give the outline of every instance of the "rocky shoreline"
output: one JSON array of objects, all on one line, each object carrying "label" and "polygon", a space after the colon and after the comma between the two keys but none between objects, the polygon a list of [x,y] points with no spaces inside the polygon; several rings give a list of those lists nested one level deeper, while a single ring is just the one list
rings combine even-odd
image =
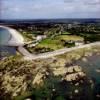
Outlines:
[{"label": "rocky shoreline", "polygon": [[[93,53],[89,52],[82,53],[80,56],[78,53],[83,51],[78,51],[74,53],[68,53],[58,57],[55,57],[42,60],[30,61],[24,61],[19,59],[19,56],[17,59],[14,57],[7,58],[0,62],[0,91],[1,99],[6,100],[7,98],[11,98],[9,100],[16,98],[22,96],[21,98],[22,98],[26,99],[27,97],[31,100],[34,98],[30,96],[35,96],[36,98],[39,94],[42,99],[40,100],[44,100],[44,96],[46,98],[51,98],[49,97],[55,98],[58,96],[63,94],[65,96],[62,98],[68,98],[68,99],[72,98],[72,100],[73,100],[73,97],[79,100],[79,98],[82,98],[82,94],[89,90],[91,90],[90,88],[94,87],[94,82],[90,79],[88,77],[81,66],[77,65],[76,61],[82,60],[83,62],[87,62],[87,57],[92,57],[93,55]],[[84,94],[86,97],[91,98],[90,95]],[[100,55],[100,53],[95,49],[97,55]],[[42,92],[46,92],[46,94],[42,94]],[[24,100],[22,99],[15,99],[18,100]],[[36,94],[36,91],[38,91],[38,94]],[[61,91],[61,93],[58,92]],[[52,97],[51,95],[52,93]]]}]

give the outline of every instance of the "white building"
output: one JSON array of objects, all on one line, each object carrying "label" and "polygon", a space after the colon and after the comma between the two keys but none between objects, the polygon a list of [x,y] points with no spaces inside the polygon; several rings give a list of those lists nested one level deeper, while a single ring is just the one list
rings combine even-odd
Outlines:
[{"label": "white building", "polygon": [[84,44],[84,41],[75,41],[75,46],[80,46]]},{"label": "white building", "polygon": [[44,35],[38,35],[36,38],[37,41],[41,41],[41,40],[46,38],[48,36]]}]

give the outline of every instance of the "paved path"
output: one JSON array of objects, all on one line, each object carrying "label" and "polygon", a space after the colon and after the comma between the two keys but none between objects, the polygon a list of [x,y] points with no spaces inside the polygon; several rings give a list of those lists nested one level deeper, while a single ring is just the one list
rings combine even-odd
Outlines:
[{"label": "paved path", "polygon": [[34,55],[28,52],[25,48],[21,47],[18,48],[19,51],[25,56],[24,59],[29,60],[43,59],[47,58],[52,57],[66,53],[71,51],[79,49],[84,48],[95,46],[100,46],[100,42],[94,42],[96,43],[92,43],[80,46],[76,47],[69,48],[65,48],[54,51],[45,53],[41,53],[41,54]]},{"label": "paved path", "polygon": [[2,26],[0,26],[1,27],[2,27],[10,31],[11,36],[12,34],[12,39],[9,40],[11,41],[8,41],[8,43],[6,45],[10,46],[8,45],[13,46],[18,46],[18,51],[23,55],[25,59],[29,60],[42,59],[51,57],[63,54],[67,52],[68,52],[82,48],[84,48],[93,46],[97,45],[95,46],[100,46],[100,42],[97,42],[93,43],[80,46],[79,47],[65,48],[50,52],[38,54],[36,55],[34,55],[28,52],[23,46],[25,44],[24,41],[23,37],[19,34],[20,33],[15,30],[8,27]]},{"label": "paved path", "polygon": [[28,57],[33,57],[33,54],[32,54],[23,47],[21,45],[20,47],[19,45],[18,50],[23,56]]}]

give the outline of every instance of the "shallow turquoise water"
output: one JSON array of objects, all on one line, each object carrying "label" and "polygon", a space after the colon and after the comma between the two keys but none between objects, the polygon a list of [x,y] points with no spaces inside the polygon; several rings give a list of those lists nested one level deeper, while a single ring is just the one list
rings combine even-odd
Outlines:
[{"label": "shallow turquoise water", "polygon": [[11,36],[9,33],[9,31],[1,27],[0,28],[0,45],[6,44],[9,40],[10,40]]},{"label": "shallow turquoise water", "polygon": [[0,58],[12,55],[16,54],[16,49],[13,47],[4,46],[4,44],[5,44],[10,40],[11,36],[9,33],[9,31],[1,27],[0,28]]}]

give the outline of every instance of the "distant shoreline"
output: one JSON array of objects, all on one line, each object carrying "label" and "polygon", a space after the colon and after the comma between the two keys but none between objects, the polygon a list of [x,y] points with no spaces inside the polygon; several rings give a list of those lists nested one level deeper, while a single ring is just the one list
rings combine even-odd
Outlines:
[{"label": "distant shoreline", "polygon": [[0,24],[6,24],[4,23],[11,24],[13,23],[14,24],[18,23],[16,24],[24,23],[22,24],[29,23],[34,23],[32,24],[37,23],[43,23],[41,24],[46,23],[64,23],[65,24],[72,23],[76,22],[81,24],[90,23],[100,23],[100,18],[60,18],[62,19],[59,18],[55,19],[2,19],[0,20]]}]

